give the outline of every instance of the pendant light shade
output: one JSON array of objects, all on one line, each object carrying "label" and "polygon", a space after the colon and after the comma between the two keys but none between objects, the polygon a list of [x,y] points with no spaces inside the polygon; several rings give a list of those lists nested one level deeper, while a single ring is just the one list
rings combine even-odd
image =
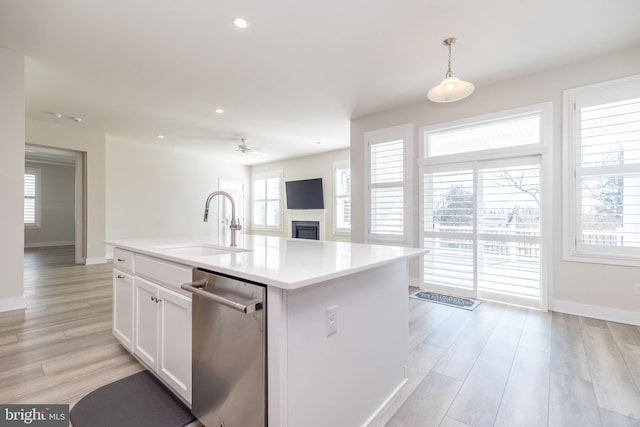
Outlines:
[{"label": "pendant light shade", "polygon": [[431,101],[439,103],[444,103],[457,101],[467,97],[473,93],[475,87],[471,82],[462,81],[456,77],[453,76],[451,69],[451,45],[456,42],[456,38],[448,38],[443,41],[443,45],[448,46],[449,54],[448,69],[444,80],[438,85],[429,90],[427,96]]}]

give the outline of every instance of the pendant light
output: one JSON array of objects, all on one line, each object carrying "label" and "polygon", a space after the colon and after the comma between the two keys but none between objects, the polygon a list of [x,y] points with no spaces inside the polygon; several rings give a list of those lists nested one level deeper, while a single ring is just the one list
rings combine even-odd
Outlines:
[{"label": "pendant light", "polygon": [[430,89],[427,96],[431,101],[439,103],[444,103],[457,101],[467,97],[472,94],[475,88],[473,84],[469,82],[463,81],[453,76],[451,69],[451,45],[456,42],[456,38],[451,37],[443,40],[443,45],[447,46],[449,54],[448,67],[444,80],[442,80],[440,84]]}]

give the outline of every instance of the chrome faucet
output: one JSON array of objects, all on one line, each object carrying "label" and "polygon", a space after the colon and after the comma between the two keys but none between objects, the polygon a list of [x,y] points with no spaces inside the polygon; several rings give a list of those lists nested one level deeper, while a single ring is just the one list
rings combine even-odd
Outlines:
[{"label": "chrome faucet", "polygon": [[235,214],[235,203],[231,195],[224,191],[215,191],[209,195],[206,201],[203,221],[208,222],[209,205],[213,197],[220,195],[224,196],[229,199],[232,208],[231,215],[231,222],[230,226],[231,232],[231,242],[230,247],[237,247],[237,238],[236,233],[241,230],[241,226],[237,220]]}]

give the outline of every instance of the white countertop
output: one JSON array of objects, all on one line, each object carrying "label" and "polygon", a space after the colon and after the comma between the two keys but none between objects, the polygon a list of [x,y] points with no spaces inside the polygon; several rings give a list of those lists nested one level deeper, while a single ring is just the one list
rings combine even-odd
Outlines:
[{"label": "white countertop", "polygon": [[238,249],[245,252],[235,252],[216,255],[197,255],[181,252],[180,248],[195,246],[208,246],[234,250],[219,244],[218,240],[199,237],[185,237],[109,240],[105,242],[112,246],[194,267],[202,268],[288,290],[300,288],[305,286],[365,270],[394,261],[417,256],[423,253],[425,249],[300,239],[291,239],[272,236],[252,235],[241,234],[238,239]]}]

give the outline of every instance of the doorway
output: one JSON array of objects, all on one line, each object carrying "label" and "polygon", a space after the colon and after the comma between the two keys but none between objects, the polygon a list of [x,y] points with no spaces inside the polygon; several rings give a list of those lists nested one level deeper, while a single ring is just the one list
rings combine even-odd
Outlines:
[{"label": "doorway", "polygon": [[84,153],[73,151],[25,144],[25,249],[42,248],[67,247],[73,246],[73,264],[84,264],[86,260],[84,192]]},{"label": "doorway", "polygon": [[444,167],[425,168],[423,175],[424,216],[423,247],[429,250],[424,256],[423,279],[428,287],[439,292],[471,297],[477,297],[539,308],[543,307],[543,296],[544,292],[540,198],[543,196],[540,177],[541,156],[533,156],[513,159],[473,162],[465,164],[451,164]]}]

